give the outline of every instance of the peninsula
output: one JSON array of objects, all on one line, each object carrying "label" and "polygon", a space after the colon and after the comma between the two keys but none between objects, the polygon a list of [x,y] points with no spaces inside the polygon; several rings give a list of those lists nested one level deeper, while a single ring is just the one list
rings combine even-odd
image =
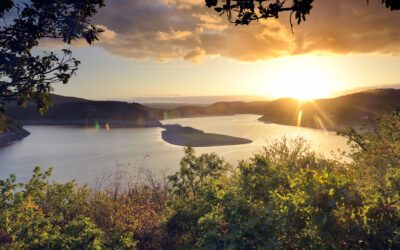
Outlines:
[{"label": "peninsula", "polygon": [[29,135],[30,133],[21,127],[15,125],[11,119],[3,114],[0,113],[0,146],[3,146],[10,143],[15,141],[20,140]]},{"label": "peninsula", "polygon": [[179,146],[183,146],[202,147],[221,146],[236,145],[252,143],[252,141],[247,139],[236,137],[211,133],[206,133],[203,131],[199,130],[189,127],[184,127],[180,125],[175,124],[173,125],[164,125],[163,128],[165,129],[162,133],[162,139],[171,144]]},{"label": "peninsula", "polygon": [[0,131],[0,147],[6,145],[15,141],[20,140],[29,135],[30,133],[26,130],[22,128],[18,128],[14,129],[10,129],[6,131]]}]

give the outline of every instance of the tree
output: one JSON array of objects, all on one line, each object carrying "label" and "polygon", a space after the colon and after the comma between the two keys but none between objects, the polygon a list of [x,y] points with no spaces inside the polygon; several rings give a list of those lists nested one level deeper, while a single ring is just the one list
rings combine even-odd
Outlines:
[{"label": "tree", "polygon": [[97,13],[97,9],[104,6],[104,0],[54,0],[50,1],[40,0],[1,0],[0,5],[0,107],[3,112],[5,103],[16,100],[19,105],[24,106],[29,101],[35,101],[39,112],[44,112],[48,109],[50,102],[49,94],[52,90],[53,84],[60,83],[66,84],[75,73],[79,66],[80,62],[72,56],[71,50],[64,49],[58,53],[53,51],[40,53],[34,51],[41,39],[56,39],[68,44],[79,39],[85,39],[87,43],[91,44],[98,39],[98,34],[103,31],[91,23],[91,18]]},{"label": "tree", "polygon": [[166,228],[169,243],[168,248],[175,249],[400,249],[400,181],[399,138],[400,112],[392,112],[378,118],[374,129],[358,133],[353,130],[344,133],[354,149],[347,155],[349,162],[325,158],[311,150],[308,144],[302,138],[290,140],[284,138],[268,145],[262,151],[245,161],[241,161],[237,167],[228,167],[224,161],[214,154],[197,157],[192,149],[187,149],[179,172],[170,178],[172,195],[170,200]]},{"label": "tree", "polygon": [[[218,0],[205,0],[207,6],[216,8],[214,9],[221,14],[226,14],[229,21],[238,25],[247,25],[256,20],[272,18],[279,18],[279,14],[283,12],[290,12],[290,23],[293,28],[292,17],[294,16],[298,24],[306,20],[306,16],[309,15],[312,8],[314,0],[294,0],[290,1],[274,0],[228,0],[224,1]],[[392,10],[400,10],[400,2],[395,0],[382,0],[382,3],[388,8]],[[366,0],[368,4],[370,0]]]},{"label": "tree", "polygon": [[352,149],[348,155],[355,162],[353,170],[356,175],[364,177],[358,180],[366,179],[366,184],[364,185],[370,187],[372,182],[376,183],[377,187],[381,188],[386,184],[388,175],[396,176],[396,169],[400,169],[400,109],[384,114],[374,119],[369,126],[358,129],[362,131],[357,131],[352,128],[337,133],[347,138]]}]

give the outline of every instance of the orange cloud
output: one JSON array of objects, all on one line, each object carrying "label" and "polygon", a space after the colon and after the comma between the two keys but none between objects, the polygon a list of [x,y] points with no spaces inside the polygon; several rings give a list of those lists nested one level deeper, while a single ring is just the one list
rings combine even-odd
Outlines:
[{"label": "orange cloud", "polygon": [[222,56],[247,61],[253,61],[295,54],[302,54],[320,51],[339,54],[354,53],[372,53],[397,54],[400,50],[400,12],[391,12],[382,6],[380,0],[371,0],[368,6],[364,0],[316,0],[311,14],[306,22],[294,28],[295,34],[291,33],[288,15],[283,15],[278,19],[274,19],[252,23],[248,26],[235,26],[229,23],[225,16],[219,16],[214,10],[206,8],[203,0],[114,0],[108,2],[107,7],[102,10],[96,18],[97,23],[107,28],[107,32],[112,32],[112,37],[108,37],[98,44],[111,52],[123,56],[138,59],[150,59],[159,60],[182,59],[196,61],[207,56]]},{"label": "orange cloud", "polygon": [[159,31],[157,34],[156,39],[161,41],[180,40],[185,40],[193,34],[189,31],[175,31],[173,30],[169,32],[165,32]]}]

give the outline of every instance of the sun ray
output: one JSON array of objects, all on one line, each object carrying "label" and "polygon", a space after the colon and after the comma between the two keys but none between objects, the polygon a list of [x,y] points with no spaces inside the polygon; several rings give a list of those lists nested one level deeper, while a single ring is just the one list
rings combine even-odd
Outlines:
[{"label": "sun ray", "polygon": [[316,110],[319,116],[318,117],[322,123],[321,117],[320,119],[321,116],[323,120],[327,122],[330,127],[335,127],[335,123],[334,122],[326,113],[322,108],[318,106],[318,104],[314,101],[310,101],[310,103]]},{"label": "sun ray", "polygon": [[297,125],[298,127],[302,125],[301,124],[303,112],[301,109],[298,113],[297,121]]},{"label": "sun ray", "polygon": [[326,127],[321,119],[318,115],[314,115],[314,120],[316,124],[319,128],[320,129],[322,129],[326,134],[328,130],[327,131]]}]

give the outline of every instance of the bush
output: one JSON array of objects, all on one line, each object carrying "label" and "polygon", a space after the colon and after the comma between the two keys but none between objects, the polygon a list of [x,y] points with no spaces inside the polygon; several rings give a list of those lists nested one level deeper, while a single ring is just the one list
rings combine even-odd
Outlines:
[{"label": "bush", "polygon": [[172,191],[172,199],[166,228],[170,244],[173,248],[224,249],[395,249],[400,248],[400,126],[400,112],[394,112],[380,117],[373,125],[362,133],[351,130],[343,132],[353,149],[347,156],[351,159],[350,163],[337,160],[329,160],[315,154],[302,139],[289,140],[285,138],[270,145],[247,161],[242,161],[237,168],[229,167],[223,160],[212,154],[195,157],[192,150],[187,149],[180,172],[171,177]]},{"label": "bush", "polygon": [[165,201],[160,203],[158,199],[165,199],[160,188],[156,189],[152,186],[129,187],[123,193],[109,187],[98,190],[94,190],[86,186],[80,186],[73,182],[62,184],[49,182],[48,178],[51,174],[51,169],[43,173],[38,166],[34,171],[32,178],[26,183],[16,183],[16,178],[13,174],[8,179],[0,181],[0,249],[118,249],[149,248],[158,247],[154,237],[160,235],[159,226]]}]

